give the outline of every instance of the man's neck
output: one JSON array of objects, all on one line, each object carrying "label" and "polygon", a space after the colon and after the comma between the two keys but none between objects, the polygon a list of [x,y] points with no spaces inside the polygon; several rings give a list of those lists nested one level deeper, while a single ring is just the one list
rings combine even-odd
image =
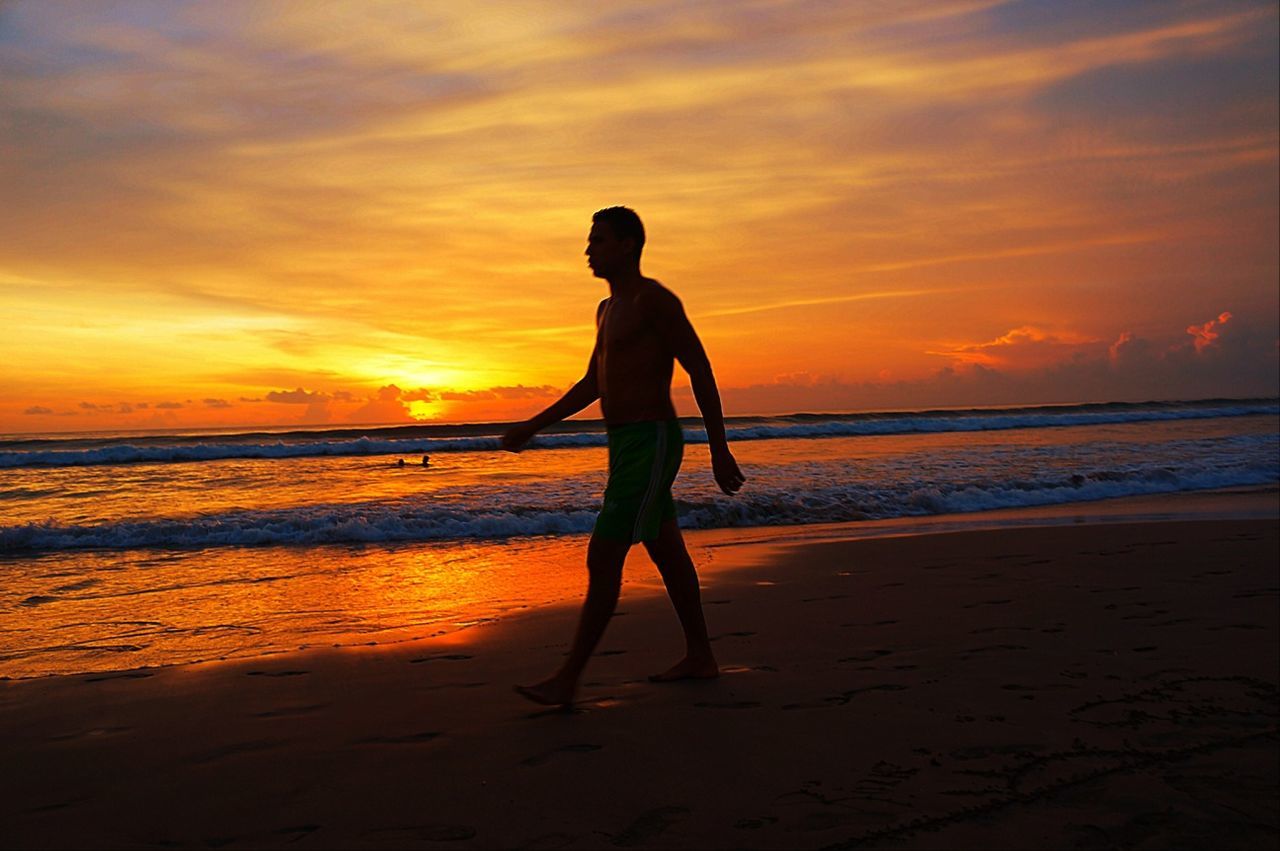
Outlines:
[{"label": "man's neck", "polygon": [[632,292],[644,284],[646,279],[641,275],[638,265],[615,276],[611,276],[606,279],[609,285],[611,297]]}]

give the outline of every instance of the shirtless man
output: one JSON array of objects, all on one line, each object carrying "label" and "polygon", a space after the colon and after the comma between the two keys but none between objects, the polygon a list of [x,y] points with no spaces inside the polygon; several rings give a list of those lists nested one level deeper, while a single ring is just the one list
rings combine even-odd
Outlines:
[{"label": "shirtless man", "polygon": [[599,398],[608,432],[609,476],[602,507],[587,550],[589,585],[572,647],[560,670],[544,681],[515,689],[538,704],[571,706],[578,681],[617,604],[624,560],[632,544],[643,543],[661,575],[682,626],[686,643],[686,656],[667,671],[650,677],[655,682],[718,677],[719,669],[710,646],[701,605],[698,578],[677,523],[671,488],[681,462],[683,441],[670,394],[674,360],[688,372],[707,433],[715,482],[728,495],[738,491],[745,479],[728,447],[719,395],[708,358],[677,297],[657,281],[640,275],[639,262],[645,238],[642,223],[633,210],[616,206],[595,213],[585,252],[594,275],[607,280],[611,295],[598,306],[596,343],[584,377],[553,405],[503,435],[502,448],[516,453],[540,430],[581,410]]}]

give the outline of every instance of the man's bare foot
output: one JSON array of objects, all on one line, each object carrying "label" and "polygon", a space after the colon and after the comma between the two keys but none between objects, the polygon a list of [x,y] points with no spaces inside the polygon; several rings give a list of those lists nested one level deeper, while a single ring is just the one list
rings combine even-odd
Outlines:
[{"label": "man's bare foot", "polygon": [[575,689],[572,685],[566,686],[556,678],[552,678],[540,683],[529,686],[515,685],[514,690],[525,698],[542,705],[557,706],[568,708],[572,706],[573,698]]},{"label": "man's bare foot", "polygon": [[687,679],[713,679],[719,676],[718,666],[713,657],[697,657],[687,656],[671,668],[661,673],[649,676],[650,682],[668,682]]}]

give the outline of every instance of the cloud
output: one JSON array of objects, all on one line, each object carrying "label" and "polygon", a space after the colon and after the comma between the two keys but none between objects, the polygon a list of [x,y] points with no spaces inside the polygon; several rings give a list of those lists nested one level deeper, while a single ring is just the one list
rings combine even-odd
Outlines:
[{"label": "cloud", "polygon": [[209,408],[222,409],[231,408],[235,406],[225,399],[215,398],[207,398],[202,400],[204,405]]},{"label": "cloud", "polygon": [[171,401],[158,402],[154,407],[160,410],[170,411],[184,408],[186,406],[183,403]]},{"label": "cloud", "polygon": [[347,416],[348,421],[360,423],[396,423],[413,420],[409,408],[400,388],[393,383],[382,387],[361,406]]},{"label": "cloud", "polygon": [[[1277,339],[1269,328],[1248,325],[1224,310],[1217,318],[1189,326],[1190,340],[1168,342],[1146,339],[1126,330],[1110,344],[1064,344],[1050,334],[1021,327],[991,341],[955,347],[955,362],[923,378],[856,382],[805,373],[780,376],[772,382],[721,389],[727,410],[740,414],[791,411],[819,412],[860,410],[1212,398],[1275,397],[1280,386],[1280,353]],[[1051,340],[1061,359],[1042,361],[1040,346]],[[686,387],[677,391],[684,412],[693,413],[692,400]],[[1000,351],[1001,361],[973,359],[970,354]],[[1006,356],[1005,351],[1033,349],[1035,357]]]},{"label": "cloud", "polygon": [[558,397],[563,391],[550,385],[527,387],[523,385],[499,386],[478,390],[456,391],[444,391],[439,394],[439,398],[444,401],[469,402],[553,398]]},{"label": "cloud", "polygon": [[46,415],[54,413],[53,409],[47,407],[35,405],[27,408],[22,412],[26,415]]},{"label": "cloud", "polygon": [[1053,364],[1068,358],[1080,358],[1086,349],[1093,350],[1100,341],[1084,335],[1068,332],[1049,332],[1033,326],[1020,326],[992,340],[976,343],[958,345],[949,350],[931,351],[927,353],[948,357],[959,363],[1024,369]]},{"label": "cloud", "polygon": [[1215,344],[1221,335],[1222,329],[1232,318],[1231,312],[1223,312],[1216,319],[1212,319],[1200,325],[1191,325],[1186,329],[1188,334],[1192,335],[1196,352],[1199,353]]}]

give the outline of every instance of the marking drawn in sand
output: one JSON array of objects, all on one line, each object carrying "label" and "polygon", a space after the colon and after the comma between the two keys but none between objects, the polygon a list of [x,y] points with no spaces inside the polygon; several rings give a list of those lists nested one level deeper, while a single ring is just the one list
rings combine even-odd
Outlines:
[{"label": "marking drawn in sand", "polygon": [[[947,790],[946,794],[987,798],[973,804],[866,831],[825,847],[831,851],[900,842],[924,831],[934,831],[954,825],[984,821],[1000,810],[1043,801],[1115,775],[1147,772],[1197,756],[1263,741],[1280,741],[1280,689],[1273,683],[1242,676],[1195,676],[1166,680],[1144,690],[1086,702],[1068,711],[1070,718],[1099,728],[1128,727],[1150,735],[1152,740],[1166,741],[1175,732],[1191,742],[1179,747],[1145,748],[1127,744],[1123,747],[1094,747],[1077,738],[1071,750],[1044,752],[1042,746],[1013,744],[959,749],[948,756],[971,764],[951,772],[957,781],[969,776],[978,783]],[[1223,792],[1224,778],[1201,778],[1188,781],[1182,771],[1170,776],[1157,775],[1171,784],[1194,782],[1207,794]],[[1264,788],[1257,782],[1252,799],[1260,805],[1273,800],[1273,785]],[[925,772],[924,777],[937,784],[936,772]],[[1107,847],[1128,847],[1111,841]]]}]

